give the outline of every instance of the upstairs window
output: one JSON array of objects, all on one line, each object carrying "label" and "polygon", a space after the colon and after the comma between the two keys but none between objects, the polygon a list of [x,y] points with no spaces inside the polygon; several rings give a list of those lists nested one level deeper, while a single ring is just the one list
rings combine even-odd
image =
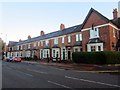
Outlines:
[{"label": "upstairs window", "polygon": [[54,44],[58,44],[58,38],[55,38],[54,40]]},{"label": "upstairs window", "polygon": [[49,43],[49,41],[48,40],[45,41],[46,45],[47,47]]},{"label": "upstairs window", "polygon": [[90,30],[90,38],[98,38],[99,36],[99,29],[98,28],[94,28]]},{"label": "upstairs window", "polygon": [[17,46],[17,50],[19,50],[19,46]]},{"label": "upstairs window", "polygon": [[78,34],[76,34],[76,41],[82,41],[82,33]]},{"label": "upstairs window", "polygon": [[69,34],[68,39],[68,43],[72,42],[71,41],[71,38]]},{"label": "upstairs window", "polygon": [[113,27],[113,37],[115,37],[115,29]]},{"label": "upstairs window", "polygon": [[62,38],[62,43],[64,43],[64,35]]},{"label": "upstairs window", "polygon": [[43,41],[41,41],[41,46],[43,46]]},{"label": "upstairs window", "polygon": [[36,42],[34,42],[34,47],[36,47]]},{"label": "upstairs window", "polygon": [[79,36],[80,41],[82,41],[82,33],[80,33]]},{"label": "upstairs window", "polygon": [[80,35],[76,34],[76,41],[79,41],[79,36]]},{"label": "upstairs window", "polygon": [[30,44],[28,44],[28,48],[30,48]]}]

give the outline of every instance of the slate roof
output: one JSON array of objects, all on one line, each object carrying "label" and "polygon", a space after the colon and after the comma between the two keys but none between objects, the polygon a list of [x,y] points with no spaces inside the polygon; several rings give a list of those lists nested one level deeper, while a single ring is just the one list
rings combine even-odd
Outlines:
[{"label": "slate roof", "polygon": [[120,17],[119,17],[115,19],[113,19],[111,20],[113,24],[115,24],[119,29],[120,27]]},{"label": "slate roof", "polygon": [[32,42],[41,40],[49,38],[52,38],[57,36],[61,36],[66,34],[70,34],[71,33],[80,31],[84,26],[92,12],[95,12],[98,16],[102,17],[100,18],[106,21],[106,23],[110,22],[114,24],[120,28],[120,23],[119,25],[120,21],[120,18],[116,19],[110,20],[97,11],[95,9],[91,8],[88,14],[83,22],[83,24],[78,25],[71,27],[63,29],[65,30],[60,30],[46,34],[42,36],[35,37],[28,40],[26,40],[16,43],[16,45],[18,45]]},{"label": "slate roof", "polygon": [[18,42],[13,41],[9,41],[9,42],[8,46],[13,46],[17,44]]},{"label": "slate roof", "polygon": [[47,39],[48,38],[52,38],[58,36],[69,34],[75,32],[77,32],[81,30],[80,27],[78,30],[78,26],[81,27],[83,25],[78,25],[71,27],[63,29],[65,30],[60,30],[46,34],[42,36],[35,37],[28,40],[25,40],[17,43],[17,45],[18,45],[31,42],[39,40]]}]

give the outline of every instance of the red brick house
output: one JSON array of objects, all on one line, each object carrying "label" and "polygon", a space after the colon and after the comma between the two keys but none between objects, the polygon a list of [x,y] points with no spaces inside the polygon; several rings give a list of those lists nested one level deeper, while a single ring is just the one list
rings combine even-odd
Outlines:
[{"label": "red brick house", "polygon": [[[17,49],[15,52],[12,48],[12,51],[14,51],[15,55],[22,57],[33,57],[35,54],[38,58],[39,59],[50,58],[54,61],[59,60],[72,60],[72,53],[75,52],[83,52],[102,51],[120,51],[120,42],[119,37],[120,39],[120,16],[119,18],[117,14],[118,14],[117,9],[114,9],[113,15],[114,19],[110,20],[97,11],[92,8],[91,8],[88,14],[82,24],[74,26],[67,28],[66,29],[64,24],[61,24],[60,26],[60,30],[46,34],[45,35],[44,31],[41,31],[40,36],[32,38],[30,38],[30,35],[28,40],[21,41],[17,43],[13,46],[7,47],[10,48],[17,47]],[[8,56],[11,55],[9,51],[8,52]]]}]

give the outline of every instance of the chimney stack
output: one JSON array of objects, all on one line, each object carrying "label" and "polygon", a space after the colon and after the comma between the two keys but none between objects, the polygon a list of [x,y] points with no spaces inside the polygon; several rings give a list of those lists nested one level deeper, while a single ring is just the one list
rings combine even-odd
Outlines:
[{"label": "chimney stack", "polygon": [[61,30],[65,29],[65,25],[63,24],[60,25],[60,30]]},{"label": "chimney stack", "polygon": [[113,19],[119,18],[118,17],[118,12],[116,7],[114,10],[113,8]]},{"label": "chimney stack", "polygon": [[44,31],[41,31],[40,34],[40,36],[43,36],[44,35]]},{"label": "chimney stack", "polygon": [[32,36],[28,35],[28,39],[31,39],[31,37]]},{"label": "chimney stack", "polygon": [[19,39],[19,43],[20,42],[23,40]]}]

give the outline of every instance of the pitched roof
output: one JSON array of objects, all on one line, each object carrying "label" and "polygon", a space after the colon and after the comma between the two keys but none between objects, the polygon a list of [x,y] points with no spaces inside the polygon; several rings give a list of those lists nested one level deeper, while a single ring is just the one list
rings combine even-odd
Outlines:
[{"label": "pitched roof", "polygon": [[83,22],[82,27],[83,28],[88,19],[92,13],[93,12],[94,12],[104,20],[108,23],[110,20],[106,17],[102,15],[102,14],[95,10],[96,9],[91,8],[88,14]]},{"label": "pitched roof", "polygon": [[119,29],[120,27],[120,17],[119,17],[115,19],[110,20],[112,21],[111,22],[117,26]]},{"label": "pitched roof", "polygon": [[[80,27],[83,25],[78,25],[71,27],[63,29],[65,30],[60,30],[53,32],[40,36],[32,38],[31,39],[22,41],[17,43],[17,45],[24,44],[25,43],[29,43],[35,41],[41,40],[49,38],[51,38],[63,35],[70,34],[71,33],[80,31]],[[78,28],[79,26],[79,30]]]},{"label": "pitched roof", "polygon": [[9,41],[8,47],[9,46],[13,46],[19,42],[13,41]]}]

